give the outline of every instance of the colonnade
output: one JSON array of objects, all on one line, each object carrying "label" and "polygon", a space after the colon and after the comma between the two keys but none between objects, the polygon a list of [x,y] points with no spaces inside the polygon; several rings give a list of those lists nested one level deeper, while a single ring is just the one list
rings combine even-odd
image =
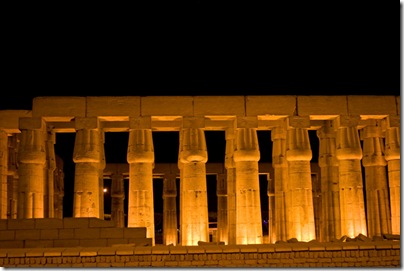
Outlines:
[{"label": "colonnade", "polygon": [[[18,175],[18,194],[11,197],[17,202],[17,218],[33,218],[56,217],[54,172],[57,166],[53,148],[57,132],[72,132],[76,134],[73,156],[75,165],[74,188],[74,217],[103,217],[103,172],[106,166],[103,144],[105,132],[129,132],[127,155],[129,172],[128,227],[147,227],[147,237],[154,237],[153,186],[154,151],[152,132],[179,131],[178,165],[180,181],[178,194],[174,189],[171,177],[165,181],[164,204],[169,209],[176,194],[180,197],[180,229],[182,245],[197,245],[199,241],[208,241],[208,226],[206,170],[209,155],[206,146],[205,131],[224,131],[226,140],[225,161],[226,172],[218,182],[217,193],[220,199],[218,207],[221,217],[219,225],[219,239],[227,244],[263,244],[259,180],[258,176],[260,155],[257,132],[261,130],[271,131],[273,176],[273,191],[269,191],[271,226],[271,241],[294,239],[301,241],[319,239],[326,241],[363,234],[371,237],[386,234],[400,234],[400,157],[399,98],[389,96],[360,98],[353,96],[333,97],[267,96],[261,97],[247,96],[213,97],[194,96],[172,97],[39,97],[34,99],[32,111],[17,117],[18,123],[13,132],[3,128],[0,137],[1,159],[0,218],[7,218],[8,202],[7,190],[8,176]],[[319,140],[319,165],[321,169],[321,236],[316,236],[313,191],[310,165],[313,155],[308,134],[308,130],[316,130]],[[113,192],[113,199],[121,202],[121,192]],[[7,157],[12,157],[15,152],[17,162],[9,162]],[[123,186],[118,182],[114,190],[121,191]],[[13,148],[6,148],[10,142],[14,142]]]}]

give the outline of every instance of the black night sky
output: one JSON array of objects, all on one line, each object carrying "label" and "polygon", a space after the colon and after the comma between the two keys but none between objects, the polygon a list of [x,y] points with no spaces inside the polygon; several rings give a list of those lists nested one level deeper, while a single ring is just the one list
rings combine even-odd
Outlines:
[{"label": "black night sky", "polygon": [[[125,18],[109,28],[107,23],[84,29],[74,24],[69,26],[61,22],[57,31],[45,22],[24,23],[6,38],[7,54],[4,64],[0,110],[11,109],[31,109],[32,98],[38,96],[100,96],[209,95],[401,95],[401,30],[398,12],[390,6],[357,6],[332,4],[319,6],[311,4],[278,8],[255,4],[216,6],[197,1],[184,7],[189,12],[178,20],[174,14],[166,21],[160,21],[154,26],[143,26],[154,19],[152,17],[141,26]],[[155,162],[177,162],[178,148],[178,133],[154,133]],[[127,133],[107,133],[105,147],[107,163],[126,162]],[[207,132],[206,137],[210,162],[224,162],[224,132]],[[61,133],[57,138],[56,153],[65,159],[66,171],[74,170],[74,164],[67,162],[72,158],[74,135]],[[262,161],[271,161],[271,144],[269,131],[258,133]],[[66,172],[65,196],[65,217],[72,216],[72,204],[66,196],[73,193],[71,174]],[[313,157],[317,151],[313,145]]]}]

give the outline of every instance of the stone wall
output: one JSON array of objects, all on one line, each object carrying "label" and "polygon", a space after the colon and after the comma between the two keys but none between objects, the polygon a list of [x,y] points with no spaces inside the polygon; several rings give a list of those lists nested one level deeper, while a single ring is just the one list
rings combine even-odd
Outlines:
[{"label": "stone wall", "polygon": [[303,243],[268,244],[256,245],[214,245],[192,246],[137,246],[126,245],[107,247],[68,248],[32,248],[0,249],[0,266],[7,267],[61,267],[65,268],[74,267],[397,267],[401,267],[400,246],[400,241],[379,241],[375,242],[367,242]]},{"label": "stone wall", "polygon": [[107,221],[96,218],[66,218],[62,219],[52,218],[39,218],[37,219],[4,219],[0,220],[0,248],[41,248],[64,247],[107,247],[119,244],[148,245],[152,245],[152,238],[146,238],[146,227],[130,228],[117,228],[113,221]]}]

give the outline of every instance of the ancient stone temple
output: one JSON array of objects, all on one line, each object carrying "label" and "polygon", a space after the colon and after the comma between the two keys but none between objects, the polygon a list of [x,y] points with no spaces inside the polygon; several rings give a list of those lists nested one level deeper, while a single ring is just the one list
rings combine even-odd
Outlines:
[{"label": "ancient stone temple", "polygon": [[[361,237],[379,241],[400,234],[400,97],[391,96],[153,96],[67,97],[34,97],[31,110],[0,110],[1,185],[0,190],[0,248],[83,247],[86,243],[98,248],[139,242],[156,248],[153,190],[153,180],[160,177],[163,184],[163,245],[170,245],[169,252],[176,247],[198,247],[204,244],[212,250],[212,244],[224,254],[227,249],[247,245],[262,245],[263,254],[268,245],[273,245],[276,253],[276,246],[292,240],[300,244],[314,242],[324,243]],[[55,154],[56,133],[75,133],[75,141],[72,159],[75,165],[72,218],[63,217],[64,178],[63,163]],[[178,163],[168,165],[156,164],[152,132],[178,132],[179,142]],[[105,133],[128,132],[127,164],[107,164],[104,149]],[[205,135],[205,131],[224,131],[226,144],[223,164],[210,164]],[[208,216],[207,174],[216,174],[217,216],[217,228],[212,242]],[[260,173],[268,175],[268,237],[263,235],[259,178]],[[272,145],[272,163],[260,164],[260,148],[257,136],[258,131],[269,131],[271,135],[268,139]],[[112,180],[111,221],[104,221],[104,205],[103,182],[106,177]],[[389,250],[382,253],[373,245],[376,254],[394,257],[387,263],[380,259],[379,265],[400,265],[395,256],[400,244],[389,244]],[[308,131],[316,131],[320,153],[313,153]],[[124,212],[125,180],[129,183],[127,214]],[[366,254],[357,246],[356,251],[359,258]],[[336,252],[341,259],[351,255]],[[312,162],[313,155],[318,156],[318,164]],[[20,234],[17,229],[23,229],[31,233]],[[263,261],[261,266],[271,266],[271,262]],[[127,226],[123,220],[127,216]],[[251,246],[258,253],[257,247]]]}]

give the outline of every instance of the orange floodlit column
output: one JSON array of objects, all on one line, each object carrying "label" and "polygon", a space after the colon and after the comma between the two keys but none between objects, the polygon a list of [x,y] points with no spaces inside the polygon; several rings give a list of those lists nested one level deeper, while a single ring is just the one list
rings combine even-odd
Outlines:
[{"label": "orange floodlit column", "polygon": [[141,129],[131,129],[129,133],[129,140],[127,156],[127,160],[129,164],[129,182],[128,205],[128,227],[146,227],[147,231],[147,237],[152,239],[153,246],[155,241],[154,222],[153,182],[154,152],[152,133],[152,129]]},{"label": "orange floodlit column", "polygon": [[177,213],[176,200],[177,196],[176,179],[176,174],[166,174],[163,180],[163,245],[169,245],[171,244],[175,246],[178,242],[177,221]]},{"label": "orange floodlit column", "polygon": [[336,154],[339,161],[340,206],[341,218],[341,236],[345,235],[351,238],[355,237],[360,234],[367,235],[367,234],[363,189],[361,164],[362,152],[357,126],[357,119],[353,118],[342,119],[344,126],[340,125],[337,132],[337,139],[336,137],[337,147]]},{"label": "orange floodlit column", "polygon": [[18,178],[17,157],[18,144],[19,140],[18,141],[19,134],[15,134],[9,137],[8,142],[8,177],[7,181],[8,187],[8,214],[9,212],[8,218],[15,219],[17,218],[17,214],[18,192],[18,186],[19,182]]},{"label": "orange floodlit column", "polygon": [[227,179],[225,174],[217,174],[217,186],[216,190],[217,198],[217,237],[219,242],[223,242],[228,245],[228,229],[227,206]]},{"label": "orange floodlit column", "polygon": [[56,161],[54,148],[55,140],[55,132],[48,132],[46,142],[46,155],[47,153],[46,162],[46,170],[45,193],[45,201],[44,206],[45,210],[45,217],[51,218],[55,217],[54,199],[55,195],[54,193],[55,189],[54,182],[55,184],[54,173],[56,166]]},{"label": "orange floodlit column", "polygon": [[288,162],[288,173],[289,179],[288,184],[288,188],[286,192],[286,207],[287,231],[288,239],[295,238],[300,241],[308,241],[316,239],[315,232],[314,213],[312,191],[311,173],[310,162],[312,155],[307,128],[293,127],[289,127],[287,131],[286,148],[286,158]]},{"label": "orange floodlit column", "polygon": [[392,230],[392,234],[400,234],[400,209],[401,205],[400,200],[400,127],[391,127],[386,130],[385,145],[386,145],[385,152],[385,159],[387,160],[388,174],[388,178],[390,193],[391,219]]},{"label": "orange floodlit column", "polygon": [[287,190],[288,178],[288,163],[286,159],[286,127],[282,126],[278,126],[271,130],[271,139],[273,143],[272,152],[272,165],[274,169],[274,207],[275,211],[274,218],[275,222],[274,233],[273,243],[277,241],[287,241],[286,213],[285,207],[286,203],[285,194]]},{"label": "orange floodlit column", "polygon": [[260,158],[260,155],[258,143],[257,132],[255,128],[236,128],[235,149],[233,158],[235,163],[236,183],[236,244],[263,244],[262,223],[260,196],[260,191],[258,169],[258,162]]},{"label": "orange floodlit column", "polygon": [[0,219],[7,219],[7,186],[8,166],[8,136],[6,132],[4,130],[0,130],[0,185]]},{"label": "orange floodlit column", "polygon": [[100,208],[104,208],[100,204],[99,173],[101,157],[101,141],[99,124],[97,118],[84,118],[76,117],[75,121],[76,129],[76,135],[73,156],[73,160],[75,163],[74,198],[73,209],[73,217],[95,217],[100,218]]},{"label": "orange floodlit column", "polygon": [[55,190],[54,192],[55,198],[54,197],[55,209],[55,218],[59,218],[62,219],[63,217],[63,208],[64,188],[64,180],[63,161],[60,157],[56,157],[56,165],[57,170],[55,171],[54,172],[54,178],[55,182],[54,186]]},{"label": "orange floodlit column", "polygon": [[339,176],[338,161],[336,155],[336,129],[334,128],[333,121],[328,120],[317,132],[317,135],[319,139],[319,154],[318,163],[321,170],[321,199],[322,211],[320,215],[320,219],[323,223],[321,231],[322,231],[323,241],[331,241],[341,237],[340,203],[339,200]]},{"label": "orange floodlit column", "polygon": [[121,228],[125,227],[124,222],[124,201],[125,197],[124,182],[124,177],[122,174],[114,172],[111,176],[112,181],[111,182],[111,220],[115,222],[116,227]]},{"label": "orange floodlit column", "polygon": [[207,196],[206,173],[207,152],[204,131],[197,123],[191,121],[190,126],[183,127],[180,133],[180,147],[179,158],[180,180],[180,223],[181,245],[197,245],[199,241],[209,241],[208,216]]},{"label": "orange floodlit column", "polygon": [[228,244],[236,244],[236,199],[235,194],[236,196],[235,183],[236,185],[235,178],[235,163],[233,158],[234,152],[234,145],[235,133],[234,128],[227,128],[225,131],[226,146],[225,149],[225,166],[226,170],[227,192],[227,212],[228,234]]},{"label": "orange floodlit column", "polygon": [[380,236],[391,233],[391,216],[389,204],[388,185],[386,167],[387,163],[383,154],[384,150],[383,137],[380,120],[374,121],[373,125],[369,125],[363,128],[362,138],[363,140],[363,156],[362,163],[365,168],[366,197],[368,236],[371,237],[376,236]]},{"label": "orange floodlit column", "polygon": [[99,193],[99,200],[100,204],[99,213],[99,218],[104,219],[104,177],[103,172],[106,166],[105,154],[104,149],[104,134],[102,131],[100,134],[100,154],[99,173],[99,181],[98,185]]},{"label": "orange floodlit column", "polygon": [[21,132],[21,140],[18,154],[19,168],[18,166],[19,180],[18,213],[18,218],[44,218],[44,169],[46,160],[45,145],[45,124],[41,118],[21,118],[19,123]]}]

